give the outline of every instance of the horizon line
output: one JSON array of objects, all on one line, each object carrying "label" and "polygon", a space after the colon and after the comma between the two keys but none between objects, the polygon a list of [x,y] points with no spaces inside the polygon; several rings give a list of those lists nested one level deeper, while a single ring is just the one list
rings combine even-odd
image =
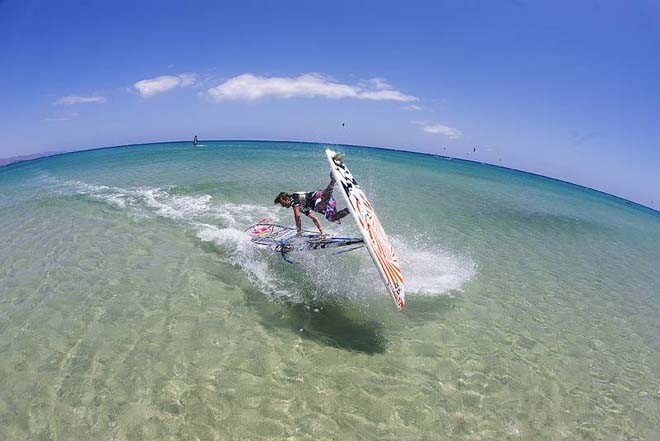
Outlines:
[{"label": "horizon line", "polygon": [[[361,148],[390,151],[434,157],[465,162],[475,165],[482,165],[533,176],[552,181],[573,186],[609,197],[614,198],[628,206],[633,205],[646,211],[650,211],[656,215],[660,215],[660,209],[630,200],[620,196],[577,183],[529,171],[486,162],[467,159],[439,154],[422,152],[391,147],[382,147],[340,143],[309,141],[287,140],[257,139],[200,139],[199,142],[247,142],[280,143],[312,144],[342,146],[353,148]],[[145,146],[161,144],[193,143],[189,140],[174,140],[172,141],[157,141],[87,148],[76,150],[57,150],[5,158],[0,158],[0,161],[17,158],[17,160],[0,165],[0,172],[4,169],[12,166],[53,157],[85,152],[135,146]]]}]

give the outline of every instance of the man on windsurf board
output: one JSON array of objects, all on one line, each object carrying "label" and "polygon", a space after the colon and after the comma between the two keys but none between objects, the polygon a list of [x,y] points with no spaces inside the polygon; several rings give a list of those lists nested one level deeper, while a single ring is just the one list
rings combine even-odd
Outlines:
[{"label": "man on windsurf board", "polygon": [[339,224],[341,219],[350,213],[347,207],[339,211],[336,210],[336,201],[332,193],[335,182],[334,178],[331,173],[331,180],[328,186],[324,190],[320,190],[309,192],[293,192],[295,193],[280,192],[275,199],[274,203],[286,208],[292,207],[298,236],[302,234],[301,212],[311,219],[321,234],[325,234],[321,224],[313,212],[316,212],[324,215],[328,221],[335,222]]}]

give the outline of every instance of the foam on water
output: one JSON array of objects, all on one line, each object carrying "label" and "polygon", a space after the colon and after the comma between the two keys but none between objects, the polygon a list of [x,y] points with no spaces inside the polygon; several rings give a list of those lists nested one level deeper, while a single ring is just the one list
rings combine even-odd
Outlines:
[{"label": "foam on water", "polygon": [[297,293],[284,287],[271,266],[273,254],[258,248],[253,245],[248,234],[233,227],[221,228],[215,225],[200,223],[193,223],[197,229],[197,236],[200,240],[213,243],[222,248],[226,253],[232,263],[240,267],[245,273],[253,284],[272,298],[277,300],[300,301],[302,297]]},{"label": "foam on water", "polygon": [[102,186],[76,181],[64,183],[78,194],[83,194],[121,209],[129,209],[134,214],[144,214],[146,209],[161,217],[181,221],[188,227],[192,228],[199,239],[206,242],[212,242],[220,248],[231,263],[240,267],[258,288],[274,298],[292,300],[297,296],[289,290],[277,287],[281,284],[269,264],[271,253],[266,253],[254,247],[244,229],[265,217],[277,220],[277,214],[271,209],[255,205],[227,203],[220,205],[213,204],[211,195],[205,194],[197,196],[171,194],[173,189],[150,188],[125,189],[116,187]]},{"label": "foam on water", "polygon": [[434,244],[429,241],[412,240],[408,241],[394,237],[392,241],[404,272],[407,293],[415,295],[439,295],[463,290],[465,284],[475,277],[477,273],[477,265],[468,257],[458,257]]},{"label": "foam on water", "polygon": [[226,225],[239,226],[243,224],[249,225],[266,216],[277,219],[277,214],[271,209],[256,205],[227,203],[220,205],[213,204],[211,195],[178,195],[172,193],[177,187],[161,188],[155,188],[141,187],[132,189],[90,184],[79,181],[68,181],[60,185],[60,189],[69,189],[83,195],[103,201],[118,208],[131,208],[135,211],[143,211],[147,209],[162,217],[180,220],[194,220],[204,218],[214,219]]}]

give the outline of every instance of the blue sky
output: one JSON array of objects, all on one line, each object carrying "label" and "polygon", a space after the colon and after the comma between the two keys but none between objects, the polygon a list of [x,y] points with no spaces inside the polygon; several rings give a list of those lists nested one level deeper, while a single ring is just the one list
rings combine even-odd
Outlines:
[{"label": "blue sky", "polygon": [[585,185],[658,208],[660,199],[660,2],[467,1],[399,2],[367,1],[326,2],[62,1],[0,0],[0,158],[52,150],[70,150],[131,143],[189,139],[196,133],[202,139],[276,139],[358,144],[439,153],[521,169]]}]

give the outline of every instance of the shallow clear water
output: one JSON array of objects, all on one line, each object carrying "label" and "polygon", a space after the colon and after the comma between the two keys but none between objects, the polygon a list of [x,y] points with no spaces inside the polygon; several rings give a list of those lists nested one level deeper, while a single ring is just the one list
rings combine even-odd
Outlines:
[{"label": "shallow clear water", "polygon": [[[312,190],[327,186],[328,172],[322,145],[248,142],[207,142],[201,149],[174,143],[80,152],[0,168],[0,439],[237,439],[361,439],[368,440],[517,439],[660,440],[660,215],[595,192],[530,175],[477,164],[400,152],[333,146],[347,153],[347,162],[370,197],[401,258],[407,289],[407,309],[396,313],[364,249],[333,257],[327,253],[295,255],[291,266],[276,255],[253,248],[242,231],[262,216],[293,225],[292,212],[272,205],[273,196],[282,190]],[[334,233],[357,235],[352,219],[326,228]]]}]

